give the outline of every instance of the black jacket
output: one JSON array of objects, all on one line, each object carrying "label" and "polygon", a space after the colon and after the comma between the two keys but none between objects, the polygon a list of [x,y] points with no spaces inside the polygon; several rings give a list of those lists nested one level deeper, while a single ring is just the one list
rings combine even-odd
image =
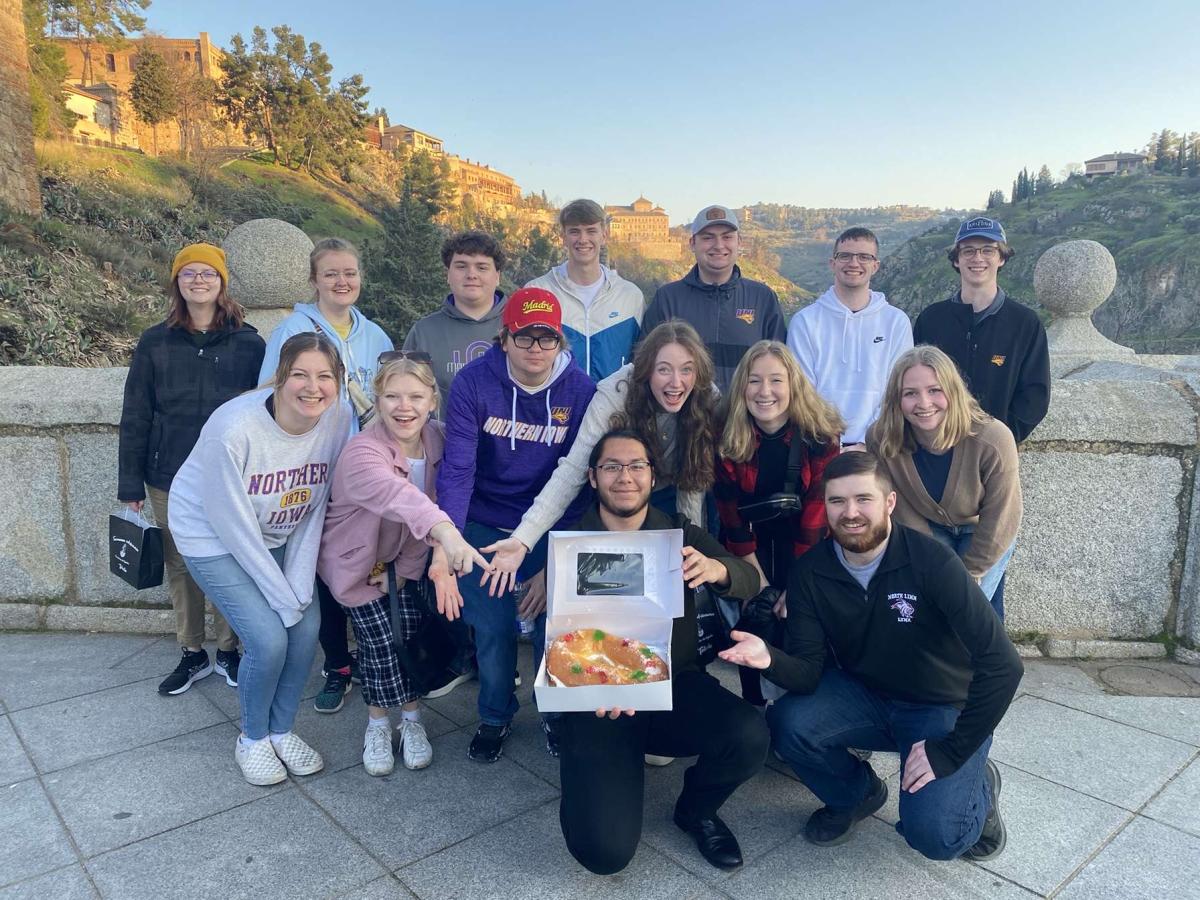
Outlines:
[{"label": "black jacket", "polygon": [[749,347],[761,339],[786,341],[786,326],[776,294],[764,283],[742,277],[740,268],[735,265],[730,279],[722,285],[705,284],[699,277],[698,267],[694,266],[682,279],[662,285],[657,290],[642,319],[638,342],[658,324],[673,318],[682,319],[693,326],[709,350],[714,364],[714,380],[723,395],[727,394],[734,370]]},{"label": "black jacket", "polygon": [[1043,419],[1048,409],[1050,394],[1050,371],[1046,330],[1031,309],[1004,295],[1002,291],[995,301],[1002,304],[994,314],[986,317],[976,325],[972,305],[962,302],[960,294],[929,306],[918,315],[914,328],[914,343],[934,344],[954,360],[972,393],[986,412],[1008,425],[1018,443],[1022,442]]},{"label": "black jacket", "polygon": [[987,600],[955,554],[935,540],[892,522],[892,533],[880,564],[865,592],[835,555],[833,539],[829,537],[795,562],[788,585],[785,651],[770,647],[772,662],[765,677],[788,690],[809,694],[816,689],[830,648],[838,666],[873,692],[892,700],[916,703],[958,705],[962,710],[952,732],[943,738],[926,741],[926,753],[937,778],[954,773],[995,728],[1012,700],[1024,670],[1020,658]]},{"label": "black jacket", "polygon": [[[718,560],[727,567],[730,580],[729,586],[721,591],[721,595],[742,600],[748,599],[758,592],[759,576],[753,566],[730,553],[706,531],[692,524],[682,515],[670,516],[653,507],[648,507],[646,518],[640,530],[649,530],[683,528],[683,546],[691,546],[710,558]],[[694,590],[685,586],[684,616],[673,621],[671,644],[672,665],[675,672],[698,669],[696,604]],[[574,530],[587,531],[608,531],[600,517],[598,506],[594,504],[583,514]]]},{"label": "black jacket", "polygon": [[182,327],[168,328],[165,321],[145,331],[135,349],[126,382],[119,434],[119,466],[118,499],[125,503],[145,499],[145,484],[168,491],[173,478],[193,448],[206,421],[222,403],[256,386],[266,344],[250,324],[214,335],[202,349],[193,344],[192,336]]}]

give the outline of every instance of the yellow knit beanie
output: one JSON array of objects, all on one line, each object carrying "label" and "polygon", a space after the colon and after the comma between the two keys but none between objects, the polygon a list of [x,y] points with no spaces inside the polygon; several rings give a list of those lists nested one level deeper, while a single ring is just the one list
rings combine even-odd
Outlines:
[{"label": "yellow knit beanie", "polygon": [[196,243],[185,247],[175,256],[171,271],[171,280],[174,281],[183,267],[189,263],[196,262],[207,264],[217,271],[221,277],[224,285],[228,288],[229,278],[225,253],[221,248],[205,243]]}]

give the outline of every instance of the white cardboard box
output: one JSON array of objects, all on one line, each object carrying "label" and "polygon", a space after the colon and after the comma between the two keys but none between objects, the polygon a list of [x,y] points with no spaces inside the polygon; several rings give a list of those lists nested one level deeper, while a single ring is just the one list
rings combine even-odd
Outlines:
[{"label": "white cardboard box", "polygon": [[580,628],[597,628],[621,637],[642,640],[667,660],[669,677],[662,681],[630,685],[554,686],[547,681],[545,651],[533,686],[540,712],[593,711],[600,708],[671,711],[673,666],[670,649],[673,619],[683,616],[684,586],[682,576],[683,531],[679,529],[626,532],[550,532],[547,568],[547,593],[546,650],[555,638]]}]

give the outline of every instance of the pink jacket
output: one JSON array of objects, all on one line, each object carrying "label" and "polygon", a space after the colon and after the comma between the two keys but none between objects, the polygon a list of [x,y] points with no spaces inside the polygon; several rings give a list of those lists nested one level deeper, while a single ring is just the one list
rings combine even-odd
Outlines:
[{"label": "pink jacket", "polygon": [[[401,450],[378,419],[349,441],[336,464],[317,565],[318,573],[341,604],[348,607],[360,606],[378,598],[383,591],[365,583],[376,562],[394,561],[398,577],[415,580],[425,574],[429,543],[427,535],[435,525],[451,519],[409,479],[409,466]],[[432,493],[443,452],[444,434],[441,423],[431,422],[424,426],[421,437],[426,461],[426,479]]]}]

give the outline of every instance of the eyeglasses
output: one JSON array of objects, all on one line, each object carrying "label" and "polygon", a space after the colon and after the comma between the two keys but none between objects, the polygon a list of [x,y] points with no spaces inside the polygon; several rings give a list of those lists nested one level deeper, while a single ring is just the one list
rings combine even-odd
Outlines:
[{"label": "eyeglasses", "polygon": [[994,245],[989,245],[985,246],[968,246],[959,248],[959,256],[968,259],[979,257],[986,259],[993,259],[998,255],[999,251],[998,247]]},{"label": "eyeglasses", "polygon": [[382,365],[391,361],[407,359],[417,363],[432,366],[432,357],[427,353],[423,351],[413,351],[409,352],[392,350],[381,353],[378,357],[377,364]]},{"label": "eyeglasses", "polygon": [[178,272],[178,280],[184,282],[191,282],[197,280],[207,283],[215,281],[220,279],[220,274],[214,270],[204,271],[185,270]]},{"label": "eyeglasses", "polygon": [[844,262],[856,261],[862,264],[866,264],[877,261],[877,257],[869,253],[857,253],[845,251],[840,251],[833,254],[833,259],[838,262]]},{"label": "eyeglasses", "polygon": [[520,349],[527,350],[532,348],[535,341],[542,350],[552,350],[560,345],[561,339],[559,335],[555,334],[545,334],[535,337],[529,334],[515,334],[511,338],[515,346]]},{"label": "eyeglasses", "polygon": [[618,476],[627,469],[634,475],[638,475],[643,474],[651,470],[652,466],[650,462],[646,460],[636,460],[628,464],[622,464],[615,462],[607,462],[597,465],[595,469],[609,476]]}]

